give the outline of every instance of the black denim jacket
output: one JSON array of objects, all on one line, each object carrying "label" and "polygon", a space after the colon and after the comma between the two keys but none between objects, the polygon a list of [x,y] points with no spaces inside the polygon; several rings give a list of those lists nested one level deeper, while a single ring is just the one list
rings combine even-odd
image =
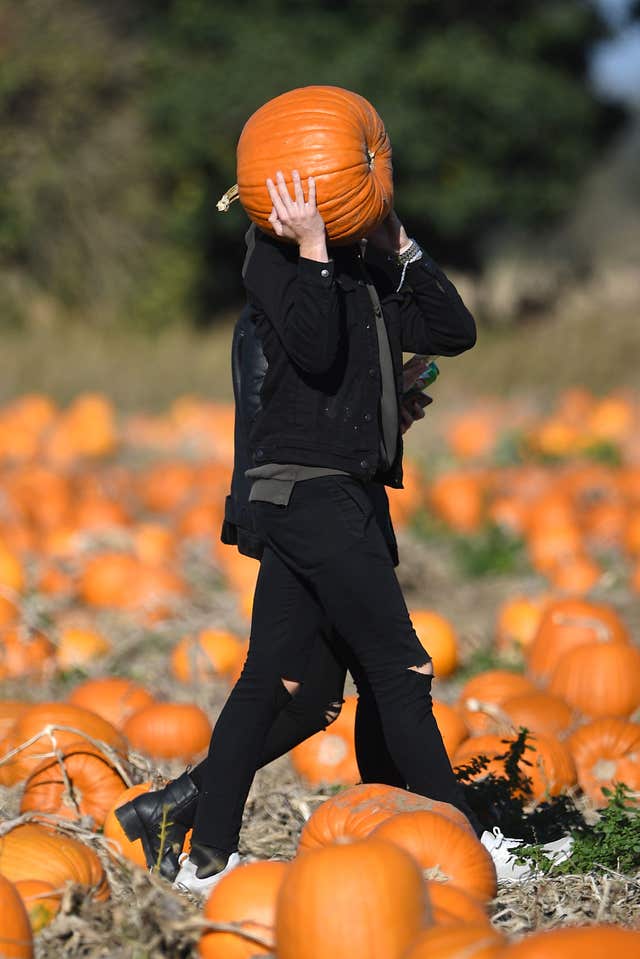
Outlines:
[{"label": "black denim jacket", "polygon": [[402,488],[402,439],[399,429],[396,459],[386,471],[379,472],[379,405],[381,385],[376,329],[371,299],[366,288],[367,279],[374,283],[381,301],[393,359],[398,405],[402,394],[402,352],[452,356],[472,347],[476,341],[475,322],[454,287],[437,265],[427,256],[407,267],[400,292],[396,291],[402,272],[387,256],[371,246],[364,263],[357,246],[332,247],[330,263],[320,263],[299,257],[297,245],[280,242],[257,230],[254,249],[245,267],[245,287],[268,365],[261,392],[261,409],[250,428],[249,445],[253,465],[271,462],[294,463],[339,468],[367,480],[375,476],[388,486]]},{"label": "black denim jacket", "polygon": [[[261,403],[260,394],[267,366],[261,343],[257,335],[252,307],[245,306],[234,328],[231,361],[235,408],[234,447],[234,465],[230,492],[225,501],[225,514],[220,537],[223,543],[237,546],[239,552],[257,559],[262,557],[263,543],[255,531],[249,505],[250,480],[243,474],[250,466],[248,435],[251,425],[260,411]],[[388,499],[383,484],[374,481],[369,487],[369,494],[376,519],[390,552],[394,565],[398,565],[398,549],[389,511]]]}]

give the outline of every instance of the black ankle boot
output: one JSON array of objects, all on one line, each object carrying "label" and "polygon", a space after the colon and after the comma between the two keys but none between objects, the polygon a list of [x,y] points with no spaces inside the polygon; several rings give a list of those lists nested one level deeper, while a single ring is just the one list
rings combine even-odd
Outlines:
[{"label": "black ankle boot", "polygon": [[[115,814],[129,841],[141,840],[148,867],[159,871],[161,875],[170,880],[174,879],[179,869],[178,858],[181,852],[186,833],[193,823],[199,792],[189,774],[185,772],[162,789],[142,794],[115,810]],[[164,820],[164,843],[161,835]]]}]

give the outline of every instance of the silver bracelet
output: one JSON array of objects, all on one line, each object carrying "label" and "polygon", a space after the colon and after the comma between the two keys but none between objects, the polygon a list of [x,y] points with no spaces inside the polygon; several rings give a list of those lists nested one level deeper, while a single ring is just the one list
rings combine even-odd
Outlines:
[{"label": "silver bracelet", "polygon": [[420,246],[415,239],[412,239],[409,247],[405,251],[396,254],[396,263],[401,266],[419,259],[422,256],[423,252]]}]

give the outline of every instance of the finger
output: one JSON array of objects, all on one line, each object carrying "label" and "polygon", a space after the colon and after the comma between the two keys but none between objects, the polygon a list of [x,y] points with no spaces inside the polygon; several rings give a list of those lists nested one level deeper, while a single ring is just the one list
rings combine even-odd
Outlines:
[{"label": "finger", "polygon": [[316,207],[316,186],[314,177],[309,176],[308,181],[308,198],[307,202],[309,207],[314,211]]},{"label": "finger", "polygon": [[285,208],[288,212],[291,212],[293,207],[293,202],[283,174],[280,170],[276,175],[278,191],[282,202]]},{"label": "finger", "polygon": [[282,201],[273,181],[269,177],[266,182],[268,191],[277,216],[279,220],[287,219],[287,211]]},{"label": "finger", "polygon": [[295,199],[301,210],[305,204],[304,194],[300,176],[298,170],[293,170],[292,173],[293,184]]}]

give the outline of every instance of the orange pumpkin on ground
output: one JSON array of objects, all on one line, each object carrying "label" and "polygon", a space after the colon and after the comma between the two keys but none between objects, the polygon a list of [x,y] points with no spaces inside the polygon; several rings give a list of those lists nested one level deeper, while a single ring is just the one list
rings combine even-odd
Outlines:
[{"label": "orange pumpkin on ground", "polygon": [[[62,893],[55,890],[51,883],[40,880],[20,880],[14,884],[25,906],[33,932],[37,933],[49,923],[59,911]],[[0,941],[0,954],[2,954],[2,947]]]},{"label": "orange pumpkin on ground", "polygon": [[[198,955],[203,959],[250,959],[254,956],[271,955],[275,945],[275,922],[276,902],[284,879],[290,866],[288,862],[272,861],[243,863],[222,879],[213,889],[206,903],[203,915],[204,919],[221,924],[238,924],[238,932],[204,931],[198,945]],[[268,945],[252,940],[249,936],[254,936]]]},{"label": "orange pumpkin on ground", "polygon": [[458,473],[448,472],[437,478],[430,486],[427,496],[427,503],[439,519],[460,533],[475,533],[482,523],[484,492],[481,480],[473,473]]},{"label": "orange pumpkin on ground", "polygon": [[640,705],[640,650],[635,646],[623,644],[610,644],[594,642],[580,645],[564,653],[555,666],[549,685],[549,691],[564,699],[570,706],[591,718],[618,716],[628,718]]},{"label": "orange pumpkin on ground", "polygon": [[195,636],[183,636],[173,650],[171,656],[172,673],[181,683],[195,683],[208,682],[212,676],[230,676],[236,669],[239,658],[244,656],[244,646],[237,636],[226,630],[218,629],[203,629]]},{"label": "orange pumpkin on ground", "polygon": [[578,552],[563,560],[550,569],[547,574],[552,586],[561,593],[577,596],[584,596],[595,587],[602,577],[603,571],[599,564],[584,552]]},{"label": "orange pumpkin on ground", "polygon": [[109,722],[118,729],[122,728],[129,717],[143,707],[155,702],[153,695],[141,685],[125,677],[104,677],[87,680],[74,688],[68,698],[69,703],[90,709]]},{"label": "orange pumpkin on ground", "polygon": [[211,724],[205,712],[194,704],[170,702],[157,702],[144,707],[129,718],[122,729],[132,748],[156,759],[180,759],[188,763],[208,748],[212,730]]},{"label": "orange pumpkin on ground", "polygon": [[470,678],[463,686],[459,694],[458,705],[466,725],[471,735],[480,735],[495,729],[496,717],[500,722],[503,717],[500,707],[505,700],[517,695],[525,695],[536,691],[533,682],[523,674],[501,669],[485,670]]},{"label": "orange pumpkin on ground", "polygon": [[[16,722],[0,745],[0,785],[11,785],[24,780],[43,759],[43,755],[52,751],[52,743],[50,735],[46,730],[48,726],[56,727],[53,731],[58,748],[62,749],[71,743],[75,743],[85,735],[109,746],[124,758],[127,754],[127,743],[121,733],[100,716],[79,706],[58,702],[44,702],[30,707]],[[33,738],[33,743],[22,748],[10,759],[2,763],[4,757]]]},{"label": "orange pumpkin on ground", "polygon": [[111,642],[95,629],[85,627],[63,626],[59,633],[56,654],[57,666],[62,669],[68,669],[85,666],[94,660],[109,653],[111,649]]},{"label": "orange pumpkin on ground", "polygon": [[29,918],[24,904],[15,885],[4,876],[0,874],[0,955],[5,959],[33,959],[33,934]]},{"label": "orange pumpkin on ground", "polygon": [[528,668],[532,677],[536,680],[544,682],[548,681],[561,656],[568,650],[585,643],[593,642],[612,643],[630,643],[630,635],[626,626],[614,609],[606,604],[589,602],[576,598],[567,598],[550,602],[545,610],[541,619],[539,628],[528,651]]},{"label": "orange pumpkin on ground", "polygon": [[575,730],[567,740],[567,745],[571,752],[576,766],[578,782],[582,790],[597,807],[605,806],[608,801],[602,792],[602,787],[613,789],[615,783],[624,783],[634,791],[640,791],[640,724],[617,718],[601,718],[589,722]]},{"label": "orange pumpkin on ground", "polygon": [[143,564],[154,565],[162,565],[172,560],[175,552],[174,537],[170,530],[158,523],[141,523],[136,526],[132,533],[133,539],[133,548],[136,555]]},{"label": "orange pumpkin on ground", "polygon": [[26,823],[15,827],[0,837],[0,873],[13,882],[24,880],[39,880],[49,883],[57,890],[63,888],[68,881],[84,886],[92,897],[98,901],[109,899],[110,891],[106,875],[97,855],[89,846],[75,839],[38,824]]},{"label": "orange pumpkin on ground", "polygon": [[444,702],[433,700],[433,713],[444,743],[447,755],[451,758],[457,748],[469,735],[468,727],[458,708]]},{"label": "orange pumpkin on ground", "polygon": [[450,882],[431,880],[425,880],[428,902],[427,916],[429,924],[440,926],[445,926],[463,923],[485,923],[491,927],[491,921],[484,903],[468,892]]},{"label": "orange pumpkin on ground", "polygon": [[456,632],[450,622],[442,615],[431,609],[410,609],[410,618],[419,639],[423,647],[432,658],[435,677],[443,678],[453,674],[458,664],[458,640]]},{"label": "orange pumpkin on ground", "polygon": [[0,675],[6,678],[14,678],[27,677],[42,678],[53,673],[55,666],[55,648],[48,638],[39,632],[24,630],[21,626],[6,630],[0,639]]},{"label": "orange pumpkin on ground", "polygon": [[484,902],[494,898],[497,888],[496,870],[491,856],[476,836],[435,812],[416,811],[394,815],[378,826],[372,833],[372,837],[386,840],[399,846],[414,857],[427,877],[451,883]]},{"label": "orange pumpkin on ground", "polygon": [[283,881],[276,905],[276,935],[278,959],[327,959],[351,959],[355,956],[365,956],[369,959],[400,959],[424,926],[426,895],[420,868],[410,855],[392,843],[372,838],[362,841],[312,850],[292,861]]},{"label": "orange pumpkin on ground", "polygon": [[492,452],[498,439],[498,418],[494,410],[486,409],[474,409],[455,417],[449,426],[446,438],[447,443],[454,455],[461,459],[471,459],[486,456]]},{"label": "orange pumpkin on ground", "polygon": [[115,814],[116,809],[138,796],[150,790],[152,782],[144,782],[127,788],[119,793],[105,817],[103,828],[103,835],[108,839],[112,840],[116,849],[124,858],[145,869],[147,868],[146,858],[143,849],[141,840],[137,839],[132,842],[127,838]]},{"label": "orange pumpkin on ground", "polygon": [[601,959],[614,955],[617,959],[635,959],[640,953],[640,931],[612,925],[595,924],[586,926],[557,928],[529,934],[516,943],[508,945],[499,959],[565,959],[570,956],[578,956],[582,959]]},{"label": "orange pumpkin on ground", "polygon": [[44,759],[32,772],[26,782],[20,805],[20,812],[39,812],[51,814],[72,820],[87,816],[92,818],[95,830],[102,827],[106,814],[125,785],[122,778],[106,755],[95,746],[85,741],[65,746],[61,750],[62,756]]},{"label": "orange pumpkin on ground", "polygon": [[447,803],[437,801],[403,789],[379,784],[361,784],[343,790],[317,808],[302,829],[298,848],[301,852],[337,842],[347,842],[365,838],[381,823],[395,814],[417,810],[425,810],[437,812],[473,833],[472,827],[462,812]]},{"label": "orange pumpkin on ground", "polygon": [[[550,796],[558,795],[577,781],[575,767],[568,747],[554,737],[537,733],[531,735],[526,739],[528,748],[518,764],[521,772],[531,780],[532,798],[541,801]],[[496,758],[505,754],[508,748],[506,737],[490,734],[473,737],[462,743],[454,755],[452,765],[457,766],[467,765],[475,756],[485,755],[490,761],[484,771],[474,778],[481,778],[492,772],[498,776],[505,776],[504,761]]]},{"label": "orange pumpkin on ground", "polygon": [[311,785],[326,783],[353,785],[359,782],[361,778],[357,763],[354,742],[354,728],[357,700],[357,696],[347,696],[344,702],[338,718],[325,729],[313,735],[292,749],[290,753],[290,758],[296,772]]},{"label": "orange pumpkin on ground", "polygon": [[147,509],[153,512],[170,514],[175,512],[189,501],[193,495],[194,483],[194,467],[187,463],[176,461],[168,461],[162,463],[158,463],[146,470],[140,477],[138,484],[138,493],[143,504]]},{"label": "orange pumpkin on ground", "polygon": [[499,608],[496,629],[496,648],[502,652],[515,651],[520,651],[527,648],[533,640],[541,619],[543,611],[550,598],[545,595],[533,597],[527,596],[516,596],[505,601]]},{"label": "orange pumpkin on ground", "polygon": [[[316,185],[316,201],[330,241],[339,243],[350,242],[367,234],[388,215],[393,199],[393,186],[390,143],[381,119],[371,104],[362,96],[340,87],[316,85],[291,90],[265,103],[245,123],[237,145],[237,187],[240,200],[248,216],[264,231],[274,233],[269,218],[273,206],[266,185],[266,178],[274,179],[277,171],[282,171],[292,196],[292,170],[298,169],[306,193],[308,176],[314,176]],[[225,208],[224,197],[218,208]]]},{"label": "orange pumpkin on ground", "polygon": [[455,925],[438,926],[422,931],[405,954],[403,959],[501,959],[507,940],[498,930],[483,923],[469,922]]},{"label": "orange pumpkin on ground", "polygon": [[569,706],[561,697],[548,693],[535,691],[508,698],[502,703],[500,708],[515,730],[523,727],[535,733],[540,733],[550,736],[557,736],[561,738],[575,721],[575,714]]}]

